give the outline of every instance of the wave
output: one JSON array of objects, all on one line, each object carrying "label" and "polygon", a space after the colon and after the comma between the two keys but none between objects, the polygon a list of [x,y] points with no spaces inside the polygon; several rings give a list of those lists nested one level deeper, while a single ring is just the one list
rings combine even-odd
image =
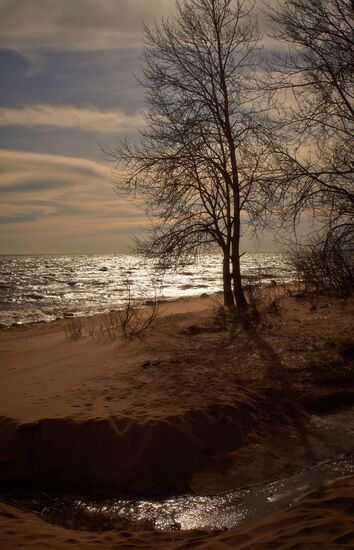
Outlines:
[{"label": "wave", "polygon": [[[133,299],[149,299],[163,290],[164,298],[169,299],[200,295],[201,289],[209,294],[222,289],[221,260],[219,254],[204,254],[194,263],[186,262],[179,272],[167,271],[157,276],[150,261],[133,255],[30,256],[4,256],[0,258],[1,279],[0,284],[0,324],[7,326],[16,323],[27,323],[51,320],[62,317],[68,312],[78,315],[86,315],[121,307],[128,291]],[[283,256],[278,254],[248,254],[242,257],[242,270],[246,282],[250,281],[269,284],[273,281],[287,283],[294,280],[294,275]]]}]

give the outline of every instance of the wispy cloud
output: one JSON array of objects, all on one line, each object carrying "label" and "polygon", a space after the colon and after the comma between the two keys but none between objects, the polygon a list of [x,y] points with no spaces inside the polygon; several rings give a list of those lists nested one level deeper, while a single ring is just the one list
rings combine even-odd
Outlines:
[{"label": "wispy cloud", "polygon": [[121,111],[102,111],[92,108],[80,108],[72,106],[60,105],[48,105],[38,104],[36,105],[19,108],[0,108],[0,127],[12,126],[19,127],[35,127],[39,126],[50,127],[54,127],[64,129],[76,129],[87,132],[110,133],[115,133],[127,130],[137,129],[142,126],[143,122],[142,118],[137,114],[126,114]]},{"label": "wispy cloud", "polygon": [[30,182],[47,179],[51,181],[55,180],[60,181],[72,181],[74,186],[81,179],[89,183],[93,180],[97,183],[100,181],[109,182],[111,178],[111,172],[110,167],[105,164],[85,159],[65,156],[19,151],[12,151],[4,149],[0,151],[0,162],[1,166],[0,179],[0,186],[25,182]]},{"label": "wispy cloud", "polygon": [[[87,251],[124,250],[129,242],[129,235],[136,233],[147,223],[146,218],[134,203],[123,200],[116,196],[112,187],[111,168],[105,164],[85,159],[28,152],[0,150],[0,188],[1,202],[0,209],[1,237],[0,252],[70,251],[77,252]],[[86,236],[94,233],[93,248]]]}]

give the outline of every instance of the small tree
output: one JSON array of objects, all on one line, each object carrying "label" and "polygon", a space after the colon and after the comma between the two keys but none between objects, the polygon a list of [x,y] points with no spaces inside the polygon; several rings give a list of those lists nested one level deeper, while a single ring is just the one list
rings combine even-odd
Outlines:
[{"label": "small tree", "polygon": [[278,95],[282,94],[284,108],[280,113],[280,137],[275,146],[277,160],[272,178],[273,182],[277,180],[282,191],[287,217],[293,220],[298,218],[301,213],[312,211],[317,221],[321,222],[320,232],[328,243],[337,242],[347,248],[354,238],[353,134],[354,110],[353,97],[354,63],[354,9],[352,0],[285,0],[269,14],[275,25],[275,37],[289,46],[288,53],[275,55],[270,66],[271,80],[266,82],[266,86]]},{"label": "small tree", "polygon": [[223,280],[225,305],[247,306],[241,279],[240,258],[241,213],[244,220],[256,224],[260,219],[268,198],[261,176],[267,157],[265,138],[267,120],[261,109],[255,107],[255,94],[252,90],[250,77],[255,68],[258,36],[252,5],[248,0],[186,0],[177,3],[177,14],[172,21],[166,20],[150,29],[146,27],[145,71],[142,83],[146,91],[148,108],[145,117],[146,124],[136,144],[126,140],[109,152],[117,164],[115,172],[116,191],[127,196],[138,196],[143,199],[146,210],[155,224],[140,245],[140,249],[149,255],[170,263],[216,245],[223,252]]}]

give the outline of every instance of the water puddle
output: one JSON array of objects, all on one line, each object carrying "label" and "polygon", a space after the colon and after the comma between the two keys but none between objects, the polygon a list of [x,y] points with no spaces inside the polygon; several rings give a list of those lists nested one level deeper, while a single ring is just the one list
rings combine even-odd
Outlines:
[{"label": "water puddle", "polygon": [[291,506],[304,496],[330,484],[343,477],[354,475],[354,457],[343,456],[329,462],[321,463],[293,475],[269,483],[261,484],[220,495],[210,497],[191,495],[186,495],[156,500],[143,499],[47,495],[42,493],[21,498],[3,498],[8,502],[16,506],[41,513],[43,518],[54,523],[59,523],[67,527],[94,530],[102,530],[128,528],[132,530],[148,529],[162,531],[199,529],[220,530],[233,528],[255,520]]}]

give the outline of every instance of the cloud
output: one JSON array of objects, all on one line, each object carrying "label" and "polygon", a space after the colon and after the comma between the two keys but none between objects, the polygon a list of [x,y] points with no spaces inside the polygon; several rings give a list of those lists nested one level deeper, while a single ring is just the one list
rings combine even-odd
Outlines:
[{"label": "cloud", "polygon": [[20,212],[16,210],[15,215],[19,215],[26,209],[36,208],[36,217],[42,217],[52,216],[58,213],[63,216],[96,216],[113,217],[119,220],[120,215],[124,218],[133,217],[140,211],[133,202],[123,201],[115,195],[112,185],[112,174],[111,167],[107,164],[79,158],[28,152],[0,150],[0,164],[2,168],[0,175],[0,191],[2,198],[1,211],[7,216],[12,205],[22,210]]},{"label": "cloud", "polygon": [[35,127],[39,126],[60,128],[63,129],[76,129],[87,132],[110,133],[117,133],[121,131],[136,129],[142,126],[143,122],[142,118],[137,114],[126,114],[119,110],[115,111],[102,111],[91,108],[80,108],[72,106],[62,105],[48,105],[39,104],[20,108],[0,108],[0,127],[12,126]]},{"label": "cloud", "polygon": [[0,224],[5,224],[18,223],[35,221],[36,219],[35,215],[33,214],[21,214],[17,216],[0,216]]},{"label": "cloud", "polygon": [[[36,181],[25,181],[19,182],[15,181],[11,184],[9,181],[8,185],[0,185],[0,194],[7,193],[16,193],[41,191],[45,191],[51,189],[57,189],[60,187],[64,187],[69,185],[69,182],[62,181],[44,180],[40,180]],[[9,179],[11,180],[11,176]]]},{"label": "cloud", "polygon": [[[135,203],[125,201],[115,195],[112,185],[111,168],[105,164],[80,158],[16,151],[0,150],[0,191],[1,195],[0,222],[2,226],[0,248],[0,253],[46,252],[68,252],[121,251],[127,248],[130,235],[135,234],[147,223],[146,217]],[[90,233],[92,239],[87,238]]]},{"label": "cloud", "polygon": [[78,177],[97,180],[110,181],[111,171],[107,165],[85,159],[58,155],[53,155],[29,152],[3,150],[0,150],[0,162],[2,169],[0,176],[0,189],[2,184],[9,184],[26,181],[30,182],[40,180],[47,176],[50,180],[56,179],[60,181],[65,180],[72,181],[74,186],[77,183]]},{"label": "cloud", "polygon": [[141,44],[141,30],[143,22],[149,24],[162,14],[168,14],[174,10],[175,0],[95,0],[33,0],[29,1],[17,0],[0,0],[0,46],[17,49],[34,49],[38,48],[51,49],[103,49],[115,47],[129,47]]},{"label": "cloud", "polygon": [[[169,16],[175,12],[176,0],[29,0],[0,0],[0,47],[30,52],[37,49],[64,50],[76,49],[95,50],[115,48],[141,47],[143,23],[150,25],[163,16]],[[256,0],[256,6],[259,10],[259,21],[262,32],[270,25],[264,13],[266,5],[276,6],[281,0],[269,0],[265,3],[261,0]]]}]

